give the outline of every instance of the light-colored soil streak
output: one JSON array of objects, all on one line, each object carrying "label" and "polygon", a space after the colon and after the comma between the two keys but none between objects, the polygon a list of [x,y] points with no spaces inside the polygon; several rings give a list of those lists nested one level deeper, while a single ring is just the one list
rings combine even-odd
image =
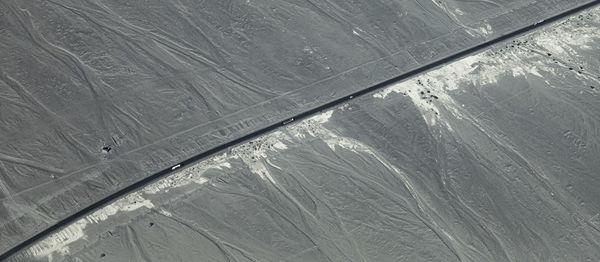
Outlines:
[{"label": "light-colored soil streak", "polygon": [[154,183],[87,216],[13,257],[10,261],[191,261],[576,261],[592,261],[600,256],[600,198],[599,187],[600,121],[599,82],[600,9],[596,8],[550,26],[506,42],[341,106],[245,143]]},{"label": "light-colored soil streak", "polygon": [[92,0],[87,1],[67,0],[0,0],[0,155],[0,252],[4,254],[23,241],[35,238],[66,219],[103,199],[186,159],[205,153],[285,119],[429,64],[441,58],[473,47],[504,34],[595,0],[524,0],[438,1],[426,0],[292,1],[142,0],[120,1]]}]

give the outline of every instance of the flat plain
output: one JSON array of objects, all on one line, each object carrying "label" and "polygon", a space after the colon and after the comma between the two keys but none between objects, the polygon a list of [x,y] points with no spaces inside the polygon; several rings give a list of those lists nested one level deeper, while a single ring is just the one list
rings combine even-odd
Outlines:
[{"label": "flat plain", "polygon": [[540,29],[495,45],[482,51],[351,101],[302,121],[297,121],[270,133],[231,148],[136,191],[92,213],[14,256],[9,261],[504,261],[597,261],[600,256],[600,161],[600,101],[600,8],[596,7]]},{"label": "flat plain", "polygon": [[7,0],[0,2],[0,237],[0,251],[6,250],[94,202],[155,172],[174,165],[178,162],[298,113],[391,78],[430,62],[590,1],[570,0],[402,1],[231,1],[140,1]]}]

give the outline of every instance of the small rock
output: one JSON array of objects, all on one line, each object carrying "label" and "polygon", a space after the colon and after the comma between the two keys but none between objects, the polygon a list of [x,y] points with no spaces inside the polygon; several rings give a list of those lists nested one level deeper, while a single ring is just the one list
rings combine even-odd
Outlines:
[{"label": "small rock", "polygon": [[106,153],[110,152],[112,148],[110,147],[112,146],[107,145],[109,146],[105,146],[102,148],[102,152],[103,151]]}]

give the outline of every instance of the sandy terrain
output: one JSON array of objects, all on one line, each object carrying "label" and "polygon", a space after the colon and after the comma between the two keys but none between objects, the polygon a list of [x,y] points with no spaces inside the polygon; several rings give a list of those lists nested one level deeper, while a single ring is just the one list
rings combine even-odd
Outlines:
[{"label": "sandy terrain", "polygon": [[600,176],[600,140],[600,58],[600,7],[585,12],[396,84],[305,120],[295,122],[188,167],[135,192],[87,216],[13,257],[10,261],[503,261],[596,261],[600,256]]}]

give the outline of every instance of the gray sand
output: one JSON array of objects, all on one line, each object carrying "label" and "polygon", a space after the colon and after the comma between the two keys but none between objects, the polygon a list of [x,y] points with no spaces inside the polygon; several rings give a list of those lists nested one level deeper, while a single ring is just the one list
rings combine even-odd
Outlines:
[{"label": "gray sand", "polygon": [[355,99],[341,106],[232,148],[141,189],[84,218],[17,255],[12,261],[373,261],[597,261],[600,257],[600,161],[600,103],[598,99],[600,86],[600,9],[596,8],[521,37],[498,44],[486,50],[366,96]]},{"label": "gray sand", "polygon": [[469,2],[455,0],[437,1],[414,0],[306,1],[158,1],[2,0],[0,5],[0,240],[1,252],[86,206],[142,178],[216,146],[308,109],[388,79],[432,61],[589,1],[584,0],[492,0]]}]

